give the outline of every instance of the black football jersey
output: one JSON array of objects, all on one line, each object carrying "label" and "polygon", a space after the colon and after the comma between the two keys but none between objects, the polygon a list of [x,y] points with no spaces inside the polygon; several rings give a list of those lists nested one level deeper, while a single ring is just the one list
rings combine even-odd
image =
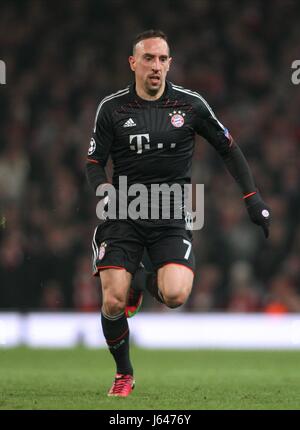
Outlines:
[{"label": "black football jersey", "polygon": [[97,163],[104,168],[110,154],[114,166],[113,185],[118,188],[118,178],[126,175],[128,186],[136,183],[143,184],[148,188],[152,184],[183,184],[191,182],[191,169],[196,133],[207,139],[221,155],[234,143],[227,129],[219,122],[214,113],[204,98],[198,93],[166,81],[165,93],[157,100],[153,101],[142,100],[136,93],[134,83],[123,89],[106,97],[100,102],[96,114],[93,133],[88,154],[88,162]]}]

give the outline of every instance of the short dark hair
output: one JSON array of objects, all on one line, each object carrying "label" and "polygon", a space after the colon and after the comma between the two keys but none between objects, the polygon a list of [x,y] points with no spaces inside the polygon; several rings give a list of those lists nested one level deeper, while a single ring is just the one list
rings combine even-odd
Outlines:
[{"label": "short dark hair", "polygon": [[[153,38],[160,38],[164,40],[165,40],[169,48],[168,39],[167,35],[163,32],[164,31],[151,29],[140,33],[134,38],[132,46],[133,53],[134,53],[136,45],[141,41],[146,39]],[[170,47],[169,50],[170,52]]]}]

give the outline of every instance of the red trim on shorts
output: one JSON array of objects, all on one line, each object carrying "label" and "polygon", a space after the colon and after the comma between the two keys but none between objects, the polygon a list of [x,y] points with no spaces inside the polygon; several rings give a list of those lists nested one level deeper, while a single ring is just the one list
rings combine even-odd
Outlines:
[{"label": "red trim on shorts", "polygon": [[194,273],[193,269],[192,269],[189,267],[181,263],[177,263],[169,262],[170,263],[166,263],[162,266],[159,268],[166,266],[164,265],[169,265],[171,264],[185,267],[190,270],[191,270],[194,275]]},{"label": "red trim on shorts", "polygon": [[129,327],[121,336],[116,339],[112,340],[107,340],[107,344],[108,343],[110,344],[115,343],[120,340],[124,337],[125,337],[128,332],[129,332]]},{"label": "red trim on shorts", "polygon": [[97,268],[98,270],[110,268],[113,268],[121,270],[126,270],[125,267],[117,266],[97,266]]}]

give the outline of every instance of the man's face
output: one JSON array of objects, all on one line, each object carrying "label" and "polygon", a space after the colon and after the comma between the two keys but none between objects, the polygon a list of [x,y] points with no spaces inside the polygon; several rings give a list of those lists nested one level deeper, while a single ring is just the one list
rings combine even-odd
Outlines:
[{"label": "man's face", "polygon": [[169,50],[167,42],[163,39],[158,37],[151,38],[140,41],[135,47],[134,55],[129,57],[129,61],[131,69],[135,74],[136,84],[144,90],[148,94],[152,96],[156,95],[164,84],[170,65],[172,59],[169,56]]}]

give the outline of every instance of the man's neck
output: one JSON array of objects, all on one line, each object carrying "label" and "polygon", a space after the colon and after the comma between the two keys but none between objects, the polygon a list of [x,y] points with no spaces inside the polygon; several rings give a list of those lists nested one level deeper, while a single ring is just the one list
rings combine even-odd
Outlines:
[{"label": "man's neck", "polygon": [[159,90],[155,95],[152,95],[146,92],[142,86],[139,86],[136,82],[136,92],[139,97],[144,100],[153,101],[154,101],[160,98],[163,94],[165,90],[166,83],[164,82],[160,89]]}]

